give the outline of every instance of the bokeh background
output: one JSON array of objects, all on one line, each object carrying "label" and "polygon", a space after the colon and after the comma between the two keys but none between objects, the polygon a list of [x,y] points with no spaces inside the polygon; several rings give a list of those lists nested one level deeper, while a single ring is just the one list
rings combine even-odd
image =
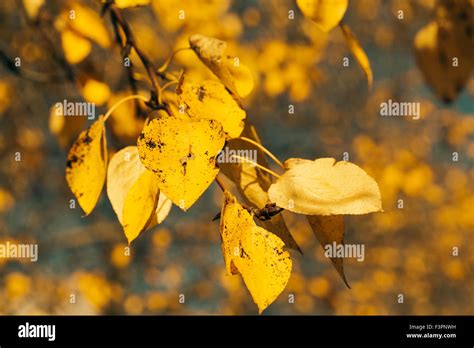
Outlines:
[{"label": "bokeh background", "polygon": [[[264,145],[282,160],[291,157],[333,157],[340,160],[346,151],[350,160],[365,169],[380,185],[385,213],[347,217],[346,242],[365,244],[365,261],[345,260],[345,271],[352,289],[347,289],[328,260],[305,220],[287,213],[283,214],[304,254],[293,253],[293,274],[286,289],[264,314],[473,314],[474,226],[474,81],[471,77],[460,96],[449,106],[439,102],[426,84],[414,59],[413,40],[418,30],[434,18],[434,0],[351,0],[344,21],[350,26],[369,56],[374,74],[374,87],[369,91],[363,72],[352,58],[350,67],[342,67],[342,58],[351,56],[338,29],[322,35],[298,10],[294,1],[154,0],[150,6],[123,10],[141,47],[159,66],[173,49],[186,46],[188,35],[199,33],[228,41],[228,51],[252,69],[257,87],[244,102],[250,120],[255,124]],[[70,200],[74,198],[65,181],[65,164],[68,147],[88,121],[80,118],[59,123],[50,117],[50,107],[62,99],[97,102],[100,112],[131,91],[108,16],[102,20],[110,39],[98,44],[93,41],[91,53],[79,64],[65,64],[59,17],[73,3],[101,12],[97,1],[47,1],[36,18],[29,18],[22,1],[0,1],[0,152],[0,242],[39,243],[39,262],[0,259],[0,314],[257,314],[257,309],[239,276],[226,276],[221,250],[218,223],[210,221],[219,210],[223,195],[214,184],[186,214],[175,207],[164,223],[144,233],[133,244],[130,258],[122,254],[127,241],[104,192],[94,213],[84,219],[80,208],[70,210]],[[134,143],[143,122],[128,104],[112,116],[109,132],[110,152]],[[390,99],[421,103],[421,119],[379,116],[380,103]],[[182,67],[198,78],[213,76],[190,51],[179,52],[171,67],[177,70]],[[21,57],[21,75],[8,67],[9,58]],[[14,160],[15,151],[23,154],[21,163]],[[288,20],[288,10],[295,10],[295,20]],[[178,294],[185,294],[186,303],[178,303]],[[187,15],[183,21],[177,17],[181,8]],[[295,303],[287,303],[289,294],[295,294]],[[452,256],[453,247],[459,247],[459,257]],[[404,294],[404,304],[397,303],[398,294]],[[294,105],[295,114],[288,114],[288,104]],[[453,152],[459,153],[459,162],[452,161]],[[397,208],[397,200],[403,199],[404,209]],[[403,10],[404,20],[397,19],[398,10]],[[76,295],[76,303],[69,303],[71,293]],[[139,89],[145,91],[148,85],[139,82]],[[143,71],[136,60],[137,71]]]}]

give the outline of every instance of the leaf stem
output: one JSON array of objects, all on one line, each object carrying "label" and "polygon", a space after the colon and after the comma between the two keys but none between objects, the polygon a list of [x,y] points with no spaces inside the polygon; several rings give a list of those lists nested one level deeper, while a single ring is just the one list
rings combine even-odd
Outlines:
[{"label": "leaf stem", "polygon": [[174,84],[178,84],[178,81],[173,80],[166,83],[162,86],[160,90],[160,94],[158,96],[158,101],[159,105],[162,105],[162,95],[165,90],[170,86]]},{"label": "leaf stem", "polygon": [[247,142],[252,144],[257,147],[266,154],[276,163],[282,168],[284,168],[283,164],[276,156],[272,154],[269,150],[259,143],[249,138],[245,137],[241,137],[237,138]]},{"label": "leaf stem", "polygon": [[221,179],[217,176],[216,175],[215,180],[216,182],[220,188],[223,192],[226,191],[225,185],[224,184]]},{"label": "leaf stem", "polygon": [[114,110],[123,103],[129,100],[134,99],[140,99],[146,102],[149,100],[145,97],[141,95],[135,94],[137,95],[131,95],[124,98],[119,101],[112,106],[107,112],[104,117],[104,122],[108,119]]},{"label": "leaf stem", "polygon": [[280,175],[265,167],[253,161],[247,159],[243,157],[236,155],[232,155],[231,157],[242,160],[243,161],[247,163],[251,164],[264,171],[272,175],[277,178],[281,178],[281,176]]},{"label": "leaf stem", "polygon": [[184,47],[182,48],[176,49],[176,50],[172,52],[163,64],[163,65],[156,70],[157,72],[157,73],[161,74],[165,72],[172,60],[178,52],[191,49],[190,47]]}]

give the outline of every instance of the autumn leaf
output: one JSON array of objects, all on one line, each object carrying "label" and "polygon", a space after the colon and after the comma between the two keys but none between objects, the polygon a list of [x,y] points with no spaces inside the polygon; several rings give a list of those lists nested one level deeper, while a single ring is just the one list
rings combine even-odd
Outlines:
[{"label": "autumn leaf", "polygon": [[381,200],[380,193],[377,183],[364,171],[359,167],[349,162],[342,161],[336,163],[334,158],[321,158],[311,162],[305,161],[295,165],[281,176],[276,183],[272,184],[268,192],[270,200],[279,206],[296,213],[311,215],[329,215],[364,214],[372,212],[381,211]]},{"label": "autumn leaf", "polygon": [[[150,178],[149,172],[142,164],[139,158],[138,150],[136,146],[129,146],[122,149],[115,154],[110,161],[107,173],[107,194],[119,221],[123,227],[128,240],[131,242],[144,230],[162,222],[167,216],[171,208],[171,202],[161,191],[157,197],[158,190],[157,179],[153,174]],[[142,193],[145,197],[144,201],[137,201]],[[147,197],[154,197],[154,201],[150,203]],[[156,206],[155,210],[152,209]]]},{"label": "autumn leaf", "polygon": [[133,7],[142,6],[150,4],[151,0],[115,0],[115,4],[116,4],[118,8],[126,8]]},{"label": "autumn leaf", "polygon": [[158,178],[158,184],[161,191],[175,204],[185,211],[196,201],[213,181],[219,170],[216,166],[216,157],[224,145],[225,137],[221,124],[214,120],[201,120],[195,121],[177,118],[171,116],[152,119],[144,128],[138,140],[138,149],[141,161],[147,169],[154,172]]},{"label": "autumn leaf", "polygon": [[199,58],[222,82],[231,92],[235,96],[245,98],[253,89],[254,85],[253,77],[249,69],[236,57],[226,56],[224,53],[227,46],[225,42],[214,38],[204,36],[199,34],[196,34],[189,37],[189,42],[191,47]]},{"label": "autumn leaf", "polygon": [[[235,183],[239,192],[247,203],[258,208],[264,208],[267,203],[271,203],[268,197],[267,191],[271,184],[271,179],[268,174],[250,163],[228,163],[219,163],[219,167],[224,174]],[[264,221],[258,220],[257,223],[269,231],[281,238],[287,247],[301,252],[301,250],[291,234],[286,224],[282,215],[279,214],[274,216],[270,220]],[[229,150],[242,151],[255,151],[257,163],[265,167],[269,167],[265,158],[265,154],[254,145],[238,138],[228,141],[227,146]],[[260,143],[260,139],[253,125],[247,124],[244,129],[241,135]]]},{"label": "autumn leaf", "polygon": [[297,5],[305,16],[309,18],[324,32],[328,32],[338,25],[345,13],[348,6],[348,0],[297,0]]},{"label": "autumn leaf", "polygon": [[244,127],[244,122],[246,115],[245,111],[240,107],[220,82],[212,80],[208,80],[198,83],[187,82],[185,75],[183,76],[176,91],[179,98],[179,103],[186,106],[186,113],[194,120],[206,119],[219,121],[222,125],[228,139],[237,137],[241,134]]},{"label": "autumn leaf", "polygon": [[99,198],[103,185],[105,181],[107,164],[107,154],[105,130],[103,116],[93,123],[88,129],[80,133],[78,138],[69,151],[67,159],[66,174],[66,179],[71,190],[76,197],[81,207],[87,215],[93,210]]},{"label": "autumn leaf", "polygon": [[364,50],[357,39],[352,32],[348,26],[343,23],[340,27],[344,35],[345,40],[348,47],[360,66],[361,66],[366,76],[369,88],[372,86],[373,78],[372,70],[370,64],[370,62]]},{"label": "autumn leaf", "polygon": [[104,104],[110,97],[111,94],[109,86],[103,82],[98,81],[92,78],[87,78],[83,83],[81,91],[84,98],[87,102],[93,103],[99,106]]},{"label": "autumn leaf", "polygon": [[66,28],[61,34],[61,40],[62,46],[66,60],[71,64],[76,64],[80,62],[87,57],[90,52],[92,48],[92,44],[89,41],[73,31]]},{"label": "autumn leaf", "polygon": [[[342,215],[325,216],[307,215],[307,219],[313,231],[319,242],[324,249],[326,245],[330,245],[334,242],[338,245],[343,245],[344,241],[344,216]],[[344,273],[343,262],[343,258],[332,257],[331,260],[335,268],[348,288],[350,288]]]},{"label": "autumn leaf", "polygon": [[152,228],[154,226],[161,223],[165,220],[169,213],[172,207],[172,201],[162,192],[160,192],[158,199],[158,200],[155,211],[146,227],[146,229]]},{"label": "autumn leaf", "polygon": [[99,45],[105,48],[109,47],[111,42],[108,32],[99,14],[95,11],[88,7],[80,5],[74,2],[71,6],[69,10],[63,13],[63,20],[66,22],[70,29],[83,36],[95,42]]},{"label": "autumn leaf", "polygon": [[159,191],[157,177],[151,172],[145,169],[145,172],[140,176],[127,193],[123,207],[123,225],[124,231],[129,243],[131,243],[146,227],[149,224],[156,209]]},{"label": "autumn leaf", "polygon": [[43,0],[23,0],[23,5],[27,14],[30,19],[36,19],[39,12],[45,1]]},{"label": "autumn leaf", "polygon": [[224,191],[225,199],[221,214],[221,227],[222,249],[227,270],[231,274],[240,273],[254,301],[257,305],[260,313],[270,305],[284,289],[291,274],[292,261],[288,252],[283,250],[284,244],[280,238],[260,227],[256,226],[251,215],[243,208],[229,192]]},{"label": "autumn leaf", "polygon": [[[417,62],[422,73],[429,86],[433,89],[439,99],[447,103],[449,103],[455,100],[469,79],[472,70],[474,66],[474,59],[472,55],[466,55],[464,52],[465,46],[458,42],[458,38],[452,31],[440,28],[436,22],[432,22],[420,29],[415,38],[414,44]],[[457,65],[453,64],[455,59]]]}]

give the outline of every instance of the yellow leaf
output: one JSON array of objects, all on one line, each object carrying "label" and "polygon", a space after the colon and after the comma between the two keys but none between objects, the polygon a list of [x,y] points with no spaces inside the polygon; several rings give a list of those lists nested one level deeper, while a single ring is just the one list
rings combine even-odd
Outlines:
[{"label": "yellow leaf", "polygon": [[146,5],[150,4],[151,0],[115,0],[116,5],[120,8],[124,8],[140,6]]},{"label": "yellow leaf", "polygon": [[88,78],[85,82],[82,88],[82,93],[85,100],[91,103],[97,104],[99,106],[104,104],[109,98],[111,93],[108,85],[104,83],[91,78]]},{"label": "yellow leaf", "polygon": [[29,18],[33,19],[37,19],[36,18],[40,9],[43,5],[44,4],[44,0],[23,0],[23,5]]},{"label": "yellow leaf", "polygon": [[[267,173],[248,163],[226,163],[219,163],[219,167],[224,174],[235,183],[239,192],[247,203],[258,208],[263,208],[270,201],[268,197],[267,191],[271,183],[271,179]],[[262,221],[258,220],[257,223],[276,235],[283,240],[286,246],[302,252],[288,229],[282,215],[279,214],[266,221]],[[257,163],[265,167],[269,167],[265,158],[265,154],[254,145],[240,139],[231,139],[227,144],[228,150],[243,151],[255,151]],[[255,141],[261,143],[254,127],[247,124],[245,127],[242,135]]]},{"label": "yellow leaf", "polygon": [[175,118],[171,116],[152,119],[144,128],[138,140],[138,149],[141,161],[146,168],[157,175],[159,188],[171,201],[185,211],[191,207],[213,181],[219,170],[216,166],[215,158],[225,144],[225,136],[221,124],[214,120],[201,120],[195,121]]},{"label": "yellow leaf", "polygon": [[337,162],[332,158],[321,158],[310,162],[304,161],[293,166],[280,177],[275,184],[272,184],[268,192],[270,200],[279,206],[296,213],[311,215],[330,215],[363,214],[382,210],[380,192],[377,184],[366,172],[356,165],[345,161]]},{"label": "yellow leaf", "polygon": [[348,5],[348,0],[297,0],[297,4],[304,15],[314,21],[321,30],[325,32],[328,32],[338,25],[345,13]]},{"label": "yellow leaf", "polygon": [[112,207],[115,212],[120,223],[123,225],[123,208],[126,196],[134,184],[138,179],[146,170],[139,158],[137,146],[128,146],[117,152],[111,159],[108,166],[107,175],[107,194]]},{"label": "yellow leaf", "polygon": [[[107,194],[118,219],[122,226],[126,225],[123,218],[125,201],[127,197],[132,200],[133,196],[128,196],[132,188],[147,171],[140,161],[137,146],[129,146],[122,149],[115,154],[110,161],[107,172]],[[139,224],[149,222],[144,229],[150,228],[157,224],[161,223],[167,216],[171,208],[171,202],[163,193],[159,193],[156,204],[156,211],[150,211],[148,216],[142,208],[135,210],[134,207],[140,207],[141,202],[131,206],[132,209],[128,208],[127,212],[129,219],[144,219]],[[155,181],[148,181],[145,179],[141,179],[140,183],[142,192],[149,192],[153,193],[156,189],[157,185]],[[137,231],[131,232],[132,227],[128,227],[129,236],[133,237]],[[139,216],[133,216],[134,213]]]},{"label": "yellow leaf", "polygon": [[61,40],[62,46],[66,60],[71,64],[76,64],[80,62],[87,57],[91,50],[92,46],[88,40],[77,34],[71,30],[65,29],[61,34]]},{"label": "yellow leaf", "polygon": [[254,86],[253,76],[248,68],[240,62],[240,60],[236,57],[225,56],[224,52],[227,46],[225,42],[214,38],[204,36],[199,34],[196,34],[189,37],[189,42],[191,47],[199,58],[221,81],[231,92],[235,97],[246,97],[252,90]]},{"label": "yellow leaf", "polygon": [[230,274],[240,273],[254,301],[257,305],[260,313],[270,305],[284,289],[291,274],[292,261],[288,252],[284,250],[284,244],[280,238],[260,227],[256,226],[251,215],[243,208],[229,192],[225,191],[225,201],[221,214],[221,225],[222,249],[227,270]]},{"label": "yellow leaf", "polygon": [[[334,242],[338,245],[343,245],[344,241],[344,215],[324,216],[308,215],[307,218],[310,226],[324,250],[326,245],[330,245]],[[334,266],[346,285],[346,286],[350,288],[344,273],[343,262],[343,258],[332,257],[331,260]]]},{"label": "yellow leaf", "polygon": [[[440,28],[436,22],[432,22],[419,30],[415,38],[414,44],[417,62],[420,69],[426,81],[440,99],[447,103],[454,101],[467,82],[474,65],[474,60],[473,55],[464,53],[467,49],[464,43],[458,40],[458,36],[452,31]],[[453,64],[456,60],[457,64]]]},{"label": "yellow leaf", "polygon": [[372,86],[373,78],[372,70],[371,69],[370,62],[364,50],[361,46],[359,42],[350,29],[347,25],[344,24],[340,26],[345,38],[347,46],[348,46],[353,56],[354,56],[358,63],[362,68],[366,76],[368,83],[369,88]]},{"label": "yellow leaf", "polygon": [[157,179],[155,175],[152,172],[145,170],[129,190],[126,196],[123,207],[123,226],[125,234],[128,240],[129,244],[143,231],[150,222],[156,209],[159,191]]},{"label": "yellow leaf", "polygon": [[110,38],[107,30],[103,22],[103,20],[97,12],[87,7],[79,5],[78,3],[74,2],[68,12],[64,13],[63,15],[69,26],[72,30],[86,38],[87,38],[106,48],[110,46]]},{"label": "yellow leaf", "polygon": [[220,82],[212,80],[207,80],[200,83],[196,83],[188,82],[184,76],[183,76],[177,89],[180,104],[185,105],[187,114],[193,119],[197,120],[204,119],[219,121],[222,125],[228,139],[237,137],[242,133],[244,126],[244,121],[246,114]]},{"label": "yellow leaf", "polygon": [[238,95],[243,98],[250,94],[254,87],[254,81],[253,76],[250,70],[246,65],[242,64],[238,58],[234,57],[227,56],[223,58],[223,65],[229,72],[233,79],[234,84]]},{"label": "yellow leaf", "polygon": [[157,206],[151,220],[147,226],[145,227],[148,229],[153,227],[158,224],[162,223],[165,220],[169,213],[172,207],[172,201],[162,192],[160,192],[157,204]]},{"label": "yellow leaf", "polygon": [[81,207],[87,215],[93,210],[100,196],[106,175],[107,159],[107,153],[105,131],[103,116],[93,123],[88,129],[80,133],[78,138],[71,148],[68,154],[66,170],[66,179],[71,190],[76,197]]}]

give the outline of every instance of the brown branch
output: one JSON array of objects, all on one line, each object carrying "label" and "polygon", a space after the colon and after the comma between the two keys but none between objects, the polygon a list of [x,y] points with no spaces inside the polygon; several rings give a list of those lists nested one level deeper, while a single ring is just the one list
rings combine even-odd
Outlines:
[{"label": "brown branch", "polygon": [[[285,209],[277,206],[276,207],[276,203],[268,203],[261,209],[253,207],[249,207],[243,204],[241,204],[243,208],[247,210],[247,211],[258,219],[262,221],[266,221],[271,219],[274,216],[280,213]],[[220,219],[221,215],[221,211],[211,220],[214,221]]]},{"label": "brown branch", "polygon": [[114,2],[110,1],[104,4],[103,12],[108,10],[110,14],[111,20],[114,26],[121,28],[125,37],[125,43],[120,42],[122,46],[122,54],[129,57],[130,50],[133,48],[141,61],[150,79],[153,89],[151,99],[151,107],[155,108],[159,108],[157,96],[160,94],[160,85],[158,80],[158,76],[166,80],[165,74],[158,73],[156,68],[148,57],[137,45],[132,31],[128,23],[124,17],[121,10],[118,8]]},{"label": "brown branch", "polygon": [[[120,32],[119,26],[117,21],[112,20],[113,30],[114,28],[115,39],[118,44],[121,48],[122,57],[125,62],[125,58],[129,58],[129,53],[125,49],[126,43],[122,39]],[[133,95],[138,94],[137,82],[133,75],[134,66],[131,60],[129,60],[130,66],[126,69],[131,91]],[[136,115],[138,116],[142,115],[142,110],[137,99],[133,101],[135,107]],[[102,15],[104,14],[111,3],[106,3],[103,7],[102,11]]]}]

